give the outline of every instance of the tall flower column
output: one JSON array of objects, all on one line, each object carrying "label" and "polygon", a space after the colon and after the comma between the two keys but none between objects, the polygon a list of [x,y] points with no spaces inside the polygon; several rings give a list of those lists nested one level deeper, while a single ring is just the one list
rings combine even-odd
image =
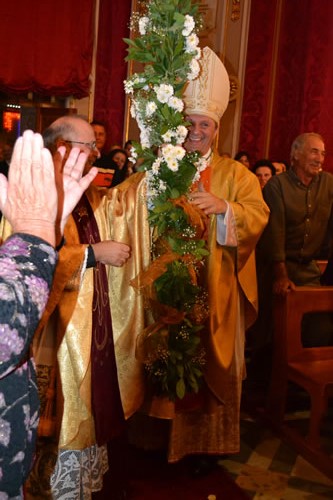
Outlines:
[{"label": "tall flower column", "polygon": [[131,114],[137,121],[140,131],[140,143],[135,144],[132,152],[133,162],[140,158],[141,164],[140,169],[146,172],[147,198],[150,224],[154,238],[151,266],[133,281],[132,285],[142,290],[149,299],[155,322],[144,331],[138,341],[138,354],[144,362],[147,378],[155,395],[168,397],[173,401],[189,392],[197,392],[200,386],[205,359],[201,338],[207,316],[206,293],[200,282],[205,257],[208,253],[206,247],[206,217],[199,209],[189,203],[188,196],[192,185],[200,179],[200,174],[206,167],[206,161],[196,152],[188,153],[184,147],[188,124],[185,118],[182,96],[186,83],[198,76],[200,69],[199,61],[201,54],[197,32],[200,27],[197,14],[199,8],[189,0],[152,0],[146,3],[146,13],[142,16],[133,14],[130,27],[140,34],[134,40],[128,39],[128,58],[144,64],[144,72],[135,74],[125,82],[125,90],[131,99]]}]

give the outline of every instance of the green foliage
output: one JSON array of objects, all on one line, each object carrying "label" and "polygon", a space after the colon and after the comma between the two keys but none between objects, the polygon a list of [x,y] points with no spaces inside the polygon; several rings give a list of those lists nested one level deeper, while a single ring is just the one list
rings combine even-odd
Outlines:
[{"label": "green foliage", "polygon": [[184,322],[176,327],[169,327],[168,336],[168,347],[166,352],[162,339],[161,344],[155,344],[155,352],[161,353],[160,358],[152,355],[147,362],[145,367],[147,376],[153,387],[157,396],[163,396],[168,395],[173,402],[177,398],[182,399],[188,391],[197,393],[202,383],[202,373],[205,363],[205,355],[204,351],[200,346],[200,336],[197,328],[190,324]]},{"label": "green foliage", "polygon": [[[147,9],[145,15],[133,14],[130,27],[141,35],[133,39],[124,39],[128,46],[127,60],[134,60],[144,65],[143,71],[134,75],[125,82],[125,92],[131,96],[131,113],[137,120],[140,131],[140,143],[134,143],[135,159],[140,158],[140,170],[146,172],[149,223],[156,238],[153,256],[159,257],[159,251],[173,251],[179,258],[168,264],[165,272],[154,281],[154,290],[164,315],[157,319],[162,326],[147,340],[145,366],[148,379],[152,385],[156,395],[167,396],[172,400],[184,397],[187,392],[197,392],[200,385],[205,361],[199,333],[207,316],[204,290],[199,285],[202,262],[208,253],[205,241],[198,238],[189,218],[182,205],[177,200],[186,198],[193,183],[197,178],[198,165],[203,166],[198,152],[187,153],[182,145],[185,140],[188,126],[183,110],[182,94],[189,79],[194,79],[199,71],[198,60],[200,56],[196,32],[200,27],[197,5],[188,0],[151,0],[140,4]],[[170,309],[178,314],[177,320],[167,321],[164,316],[168,316]]]},{"label": "green foliage", "polygon": [[159,302],[167,305],[181,311],[188,309],[195,304],[197,295],[200,289],[191,283],[190,275],[187,266],[181,261],[175,261],[168,265],[166,272],[156,280],[154,284]]}]

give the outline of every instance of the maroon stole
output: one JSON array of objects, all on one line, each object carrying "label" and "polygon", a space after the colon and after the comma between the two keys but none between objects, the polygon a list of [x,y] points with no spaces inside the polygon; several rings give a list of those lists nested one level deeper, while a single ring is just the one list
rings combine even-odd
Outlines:
[{"label": "maroon stole", "polygon": [[[119,388],[114,348],[110,305],[109,300],[107,275],[105,265],[98,262],[94,268],[94,285],[92,317],[91,373],[92,371],[92,408],[95,424],[96,440],[99,445],[104,444],[123,432],[125,423]],[[74,210],[73,215],[79,235],[80,243],[93,244],[101,241],[98,226],[91,206],[85,193]]]}]

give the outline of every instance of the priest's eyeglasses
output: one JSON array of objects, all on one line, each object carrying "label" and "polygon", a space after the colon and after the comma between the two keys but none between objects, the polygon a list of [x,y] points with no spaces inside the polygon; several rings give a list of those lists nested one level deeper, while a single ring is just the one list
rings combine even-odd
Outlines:
[{"label": "priest's eyeglasses", "polygon": [[96,148],[96,141],[88,142],[84,142],[72,140],[67,140],[64,142],[75,144],[80,144],[84,145],[92,150],[95,150]]}]

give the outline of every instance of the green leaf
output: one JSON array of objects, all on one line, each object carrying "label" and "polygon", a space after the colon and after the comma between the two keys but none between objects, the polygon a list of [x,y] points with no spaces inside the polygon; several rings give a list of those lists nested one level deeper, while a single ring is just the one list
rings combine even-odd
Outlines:
[{"label": "green leaf", "polygon": [[175,188],[172,188],[170,194],[170,198],[175,199],[179,197],[180,195],[179,191]]},{"label": "green leaf", "polygon": [[177,366],[177,372],[179,377],[182,378],[183,378],[184,374],[184,366],[179,364]]},{"label": "green leaf", "polygon": [[174,16],[174,20],[181,26],[183,26],[184,25],[185,17],[184,15],[178,12],[175,12]]},{"label": "green leaf", "polygon": [[182,378],[178,380],[176,387],[176,392],[177,396],[179,399],[183,399],[185,395],[186,391],[185,383],[183,378]]}]

